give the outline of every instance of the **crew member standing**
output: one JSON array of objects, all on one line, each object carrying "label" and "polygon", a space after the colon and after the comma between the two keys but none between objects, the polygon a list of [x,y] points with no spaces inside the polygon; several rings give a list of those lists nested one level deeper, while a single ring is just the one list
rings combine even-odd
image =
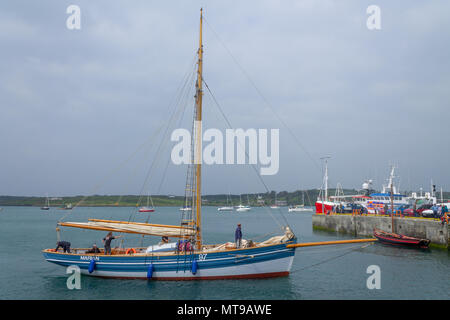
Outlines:
[{"label": "crew member standing", "polygon": [[113,237],[112,232],[109,232],[106,237],[102,240],[104,244],[105,251],[105,255],[111,255],[111,241],[114,239],[120,238],[122,236],[114,236]]},{"label": "crew member standing", "polygon": [[242,235],[241,224],[238,224],[235,233],[235,239],[236,247],[238,250],[241,246],[242,239]]}]

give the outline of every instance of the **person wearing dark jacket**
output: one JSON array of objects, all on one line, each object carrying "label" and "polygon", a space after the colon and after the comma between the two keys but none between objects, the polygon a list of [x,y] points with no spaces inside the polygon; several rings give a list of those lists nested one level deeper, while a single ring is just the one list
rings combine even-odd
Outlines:
[{"label": "person wearing dark jacket", "polygon": [[96,244],[93,244],[93,245],[92,249],[87,250],[86,253],[99,253],[101,252],[99,248],[98,248]]},{"label": "person wearing dark jacket", "polygon": [[57,248],[56,246],[55,252],[57,252],[60,247],[63,248],[63,252],[66,253],[66,252],[70,253],[70,249],[71,243],[66,241],[58,241],[57,244]]},{"label": "person wearing dark jacket", "polygon": [[239,249],[241,246],[242,239],[242,235],[241,224],[238,224],[235,233],[235,237],[236,249]]},{"label": "person wearing dark jacket", "polygon": [[113,237],[112,232],[109,232],[106,237],[102,240],[104,244],[105,251],[105,255],[111,255],[111,241],[114,239],[120,238],[122,236],[114,236]]}]

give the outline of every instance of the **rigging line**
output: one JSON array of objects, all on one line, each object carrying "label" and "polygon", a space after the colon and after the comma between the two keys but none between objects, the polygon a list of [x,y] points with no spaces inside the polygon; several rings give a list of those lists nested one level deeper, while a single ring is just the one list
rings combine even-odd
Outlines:
[{"label": "rigging line", "polygon": [[[135,157],[142,148],[155,138],[159,133],[159,131],[163,128],[163,124],[157,128],[157,129],[153,135],[148,138],[145,142],[138,146],[138,148],[127,158],[118,165],[112,169],[106,177],[92,189],[91,194],[94,193],[101,188],[106,181],[116,172],[121,168],[127,164],[131,159]],[[60,219],[59,218],[58,222],[61,222],[68,216],[91,195],[86,195],[79,201],[73,207],[71,211],[66,214]]]},{"label": "rigging line", "polygon": [[[359,244],[342,248],[340,248],[338,247],[343,245],[341,244],[336,244],[326,246],[332,248],[332,250],[325,250],[320,248],[314,247],[303,247],[302,250],[302,254],[306,254],[325,253],[330,253],[344,251],[351,249],[358,248],[365,248],[366,244],[362,246]],[[316,248],[316,249],[310,249],[312,248]]]},{"label": "rigging line", "polygon": [[[208,85],[204,79],[202,79],[202,80],[216,105],[223,117],[230,129],[232,129],[232,126],[230,122],[224,113],[217,100],[211,91]],[[251,166],[255,172],[258,178],[263,185],[267,192],[271,193],[270,192],[269,188],[268,188],[258,171],[255,165],[251,164]],[[279,211],[286,225],[290,227],[288,222],[286,218],[280,209]],[[278,222],[278,221],[272,214],[270,210],[265,207],[266,209],[274,220],[275,221],[279,224],[280,228],[282,228],[282,227]],[[242,147],[247,157],[249,157],[248,153],[242,145],[239,145]],[[239,141],[237,142],[240,144]]]},{"label": "rigging line", "polygon": [[309,196],[309,192],[308,194],[307,190],[303,191],[306,193],[308,200],[309,206],[313,205],[312,204],[311,200]]},{"label": "rigging line", "polygon": [[259,239],[263,239],[271,235],[274,235],[278,233],[276,232],[269,232],[271,233],[266,233],[266,234],[259,236],[257,236],[253,239],[255,240]]},{"label": "rigging line", "polygon": [[357,247],[359,248],[348,250],[350,251],[345,252],[342,254],[329,258],[326,259],[314,264],[307,266],[304,267],[290,272],[291,274],[295,272],[302,271],[306,269],[320,265],[337,259],[354,252],[360,249],[366,248],[368,246],[373,244],[374,243],[370,243],[360,247],[359,244]]},{"label": "rigging line", "polygon": [[[146,160],[148,155],[154,146],[154,144],[153,143],[143,150],[143,153],[141,161],[137,163],[137,164],[131,174],[129,178],[128,176],[127,183],[124,183],[125,189],[126,190],[130,189],[130,186],[135,177],[138,175],[138,172],[140,168],[144,167],[144,166],[147,161]],[[120,200],[123,196],[122,194],[119,199]],[[161,127],[160,130],[162,127],[161,125]]]},{"label": "rigging line", "polygon": [[297,137],[293,132],[282,119],[275,110],[275,109],[265,97],[252,80],[248,74],[245,70],[240,64],[219,36],[205,18],[203,18],[207,24],[211,29],[213,33],[221,44],[226,50],[230,55],[241,71],[254,88],[261,98],[274,114],[281,123],[288,131],[300,147],[315,165],[320,171],[320,166],[303,145]]},{"label": "rigging line", "polygon": [[[150,167],[148,171],[140,192],[140,196],[138,202],[139,203],[141,202],[142,198],[143,191],[149,179],[154,167],[158,160],[161,154],[161,149],[164,148],[164,150],[167,143],[166,138],[168,134],[170,126],[173,121],[181,108],[179,104],[180,97],[182,97],[187,84],[189,79],[192,74],[191,70],[193,65],[191,64],[184,78],[183,84],[179,93],[169,106],[175,105],[173,112],[170,117],[164,132],[163,136],[156,152],[156,156]],[[129,222],[133,218],[137,211],[135,207],[129,217]]]},{"label": "rigging line", "polygon": [[[177,127],[180,127],[182,121],[184,117],[185,112],[187,108],[188,102],[187,102],[192,91],[194,84],[194,79],[195,73],[192,73],[190,78],[187,83],[189,86],[185,87],[187,88],[184,93],[184,95],[180,100],[179,105],[183,107],[179,109],[181,109],[180,112],[182,114],[178,114],[179,119],[174,119],[174,122],[178,121],[178,123]],[[170,163],[171,158],[170,155],[167,159],[159,185],[157,190],[157,194],[159,194],[162,187],[162,185],[165,181],[165,178],[168,167]],[[165,146],[164,152],[161,152],[164,154],[168,145],[167,143]]]},{"label": "rigging line", "polygon": [[[179,119],[178,125],[176,126],[180,127],[186,111],[188,103],[187,102],[188,96],[189,94],[192,90],[194,86],[194,76],[195,74],[193,73],[189,81],[191,83],[190,87],[186,91],[185,96],[184,96],[182,101],[186,101],[186,103],[182,103],[183,106],[184,104],[184,108],[182,109],[182,113]],[[163,182],[164,184],[165,178],[164,180],[171,159],[172,158],[168,157],[163,173],[162,178],[157,190],[157,194],[159,194],[161,190],[162,186]]]},{"label": "rigging line", "polygon": [[[227,123],[228,127],[232,130],[232,126],[230,122],[224,113],[217,100],[211,91],[204,79],[203,78],[203,82],[204,82],[207,89],[220,112]],[[255,165],[251,164],[251,166],[260,181],[263,185],[267,192],[270,193],[269,189],[260,175]],[[279,226],[282,230],[282,228],[281,224],[278,221],[273,215],[271,211],[267,206],[263,206],[263,207],[269,214],[272,218]],[[289,226],[289,224],[286,218],[281,211],[282,210],[278,210],[287,226]],[[244,151],[247,157],[249,156],[247,151],[245,149],[240,143],[239,140],[238,142],[240,146]]]},{"label": "rigging line", "polygon": [[[161,157],[161,155],[166,148],[165,149],[166,144],[164,143],[166,134],[164,134],[163,138],[156,152],[156,156],[149,169],[147,173],[140,191],[140,193],[137,204],[136,208],[133,208],[133,210],[129,218],[130,222],[134,217],[137,211],[138,211],[137,207],[141,204],[143,198],[144,192],[144,190],[148,184],[148,182],[150,179],[151,173],[153,172],[153,168],[158,164]],[[170,128],[170,122],[169,124],[166,128]],[[166,132],[167,134],[167,129]]]}]

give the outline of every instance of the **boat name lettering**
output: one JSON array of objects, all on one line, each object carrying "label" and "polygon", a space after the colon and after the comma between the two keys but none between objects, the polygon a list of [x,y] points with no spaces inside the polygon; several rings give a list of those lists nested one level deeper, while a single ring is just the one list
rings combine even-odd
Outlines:
[{"label": "boat name lettering", "polygon": [[89,260],[93,259],[97,261],[101,260],[98,258],[100,257],[94,256],[80,256],[80,260]]}]

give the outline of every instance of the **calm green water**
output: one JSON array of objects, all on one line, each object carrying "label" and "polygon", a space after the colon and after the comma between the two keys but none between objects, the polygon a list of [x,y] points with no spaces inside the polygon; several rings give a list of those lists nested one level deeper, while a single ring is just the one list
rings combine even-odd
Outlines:
[{"label": "calm green water", "polygon": [[[21,207],[6,207],[0,213],[0,299],[290,299],[450,299],[450,255],[448,251],[437,250],[423,251],[388,247],[378,244],[354,244],[297,249],[291,275],[283,278],[260,280],[235,280],[178,282],[102,279],[86,276],[82,277],[80,290],[67,290],[65,269],[46,262],[41,253],[42,248],[54,248],[56,240],[55,226],[59,218],[69,212],[55,209],[42,212],[39,208]],[[216,208],[205,207],[203,214],[204,236],[205,243],[219,243],[234,240],[234,228],[238,222],[242,224],[244,238],[258,241],[277,231],[278,226],[266,209],[257,208],[245,213],[218,212]],[[312,231],[311,213],[288,213],[287,208],[283,208],[285,216],[300,242],[335,240],[348,237],[331,233]],[[133,212],[133,208],[76,208],[65,221],[85,221],[88,217],[97,218],[128,219]],[[73,247],[89,247],[95,242],[100,246],[105,232],[65,228],[62,233],[62,238],[71,242]],[[179,224],[180,214],[177,208],[157,208],[157,212],[150,215],[150,222],[168,224]],[[378,265],[381,270],[381,289],[367,290],[366,282],[369,275],[366,271],[369,265]],[[124,246],[137,246],[143,240],[138,236],[126,236]],[[145,221],[148,214],[136,214],[136,221]],[[144,246],[158,241],[149,237],[144,239]],[[283,221],[276,209],[273,214],[279,221]]]}]

